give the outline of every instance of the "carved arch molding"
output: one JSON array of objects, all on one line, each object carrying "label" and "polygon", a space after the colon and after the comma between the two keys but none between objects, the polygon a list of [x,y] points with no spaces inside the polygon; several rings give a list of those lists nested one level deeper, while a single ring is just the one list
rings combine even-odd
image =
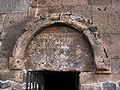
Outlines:
[{"label": "carved arch molding", "polygon": [[[96,72],[109,72],[110,70],[110,66],[109,62],[110,60],[107,56],[107,55],[102,39],[100,37],[96,27],[88,20],[81,16],[77,16],[70,13],[53,13],[55,14],[51,14],[44,17],[37,17],[30,22],[29,22],[25,28],[27,30],[18,40],[16,44],[12,53],[12,57],[9,58],[9,65],[11,70],[21,70],[25,69],[25,56],[26,50],[32,39],[35,38],[38,33],[41,32],[42,28],[49,26],[56,23],[61,23],[70,26],[74,28],[85,35],[92,49],[94,59],[95,69]],[[77,71],[79,71],[78,69]]]}]

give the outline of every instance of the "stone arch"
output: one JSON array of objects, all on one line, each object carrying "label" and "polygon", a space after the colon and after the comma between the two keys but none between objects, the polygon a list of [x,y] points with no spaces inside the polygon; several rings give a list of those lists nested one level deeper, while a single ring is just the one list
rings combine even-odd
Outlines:
[{"label": "stone arch", "polygon": [[24,64],[25,60],[24,58],[26,49],[31,40],[39,33],[42,28],[46,27],[55,23],[62,23],[73,27],[80,32],[82,32],[87,38],[90,43],[90,45],[92,48],[94,56],[94,60],[96,68],[96,72],[102,71],[110,71],[110,68],[108,63],[105,62],[110,60],[109,59],[105,50],[102,39],[100,37],[96,27],[88,20],[81,16],[76,16],[70,13],[56,13],[43,17],[41,17],[41,16],[34,19],[30,22],[27,24],[26,29],[27,30],[18,40],[16,44],[12,53],[12,57],[10,57],[9,62],[10,68],[13,69],[22,70],[26,67],[25,66]]}]

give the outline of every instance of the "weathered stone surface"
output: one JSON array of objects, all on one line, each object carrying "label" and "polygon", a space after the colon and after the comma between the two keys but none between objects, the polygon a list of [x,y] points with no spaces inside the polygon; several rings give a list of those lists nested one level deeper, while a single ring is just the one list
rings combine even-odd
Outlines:
[{"label": "weathered stone surface", "polygon": [[119,26],[120,22],[119,15],[120,14],[119,9],[120,11],[119,5],[118,7],[115,5],[103,5],[101,6],[94,6],[92,7],[93,21],[94,24],[97,25],[99,30],[104,33],[105,32],[111,32],[109,33],[115,32],[119,32],[120,27]]},{"label": "weathered stone surface", "polygon": [[1,58],[0,56],[0,68],[1,70],[8,69],[8,59],[6,58]]},{"label": "weathered stone surface", "polygon": [[0,70],[0,80],[4,80],[3,81],[11,79],[10,78],[10,70],[8,69],[3,69],[5,70]]},{"label": "weathered stone surface", "polygon": [[91,10],[92,12],[92,10],[91,6],[87,5],[79,5],[77,6],[73,6],[72,13],[78,14],[83,16],[87,18],[88,19],[92,20],[92,16],[93,17]]},{"label": "weathered stone surface", "polygon": [[81,88],[80,90],[102,90],[102,89],[99,85],[95,84],[83,84],[82,83]]},{"label": "weathered stone surface", "polygon": [[95,82],[97,82],[97,77],[98,79],[97,75],[96,75],[92,72],[81,72],[80,75],[80,84],[91,84]]},{"label": "weathered stone surface", "polygon": [[[38,8],[38,17],[40,15],[51,14],[55,12],[56,13],[64,12],[68,11],[71,12],[72,7],[66,6],[67,7],[59,6],[55,6],[53,7],[46,7]],[[63,10],[63,8],[64,8],[64,9]]]},{"label": "weathered stone surface", "polygon": [[30,4],[31,0],[12,0],[12,11],[14,11],[21,12],[19,11],[27,12]]},{"label": "weathered stone surface", "polygon": [[93,5],[111,5],[112,4],[112,0],[88,0],[88,4]]},{"label": "weathered stone surface", "polygon": [[[87,5],[87,0],[63,0],[62,4],[64,5],[62,6],[72,6],[83,5]],[[69,3],[68,4],[68,2],[69,2]]]},{"label": "weathered stone surface", "polygon": [[[16,70],[20,69],[24,69],[24,60],[22,58],[22,60],[18,58],[14,58],[10,57],[9,60],[9,68],[12,69],[18,69]],[[14,62],[14,63],[13,64],[13,62]]]},{"label": "weathered stone surface", "polygon": [[23,83],[23,71],[21,70],[11,70],[10,75],[10,80],[11,80],[17,83]]},{"label": "weathered stone surface", "polygon": [[120,4],[120,0],[112,0],[112,4],[118,4],[119,5]]},{"label": "weathered stone surface", "polygon": [[26,13],[20,13],[22,14],[18,13],[14,13],[12,14],[7,14],[5,18],[4,25],[4,36],[2,44],[2,50],[1,55],[4,56],[8,58],[10,55],[11,57],[12,51],[13,49],[17,39],[19,38],[21,34],[25,32],[24,28],[26,24],[26,18],[27,20],[26,15]]},{"label": "weathered stone surface", "polygon": [[5,15],[1,14],[0,15],[0,34],[3,28],[3,24]]},{"label": "weathered stone surface", "polygon": [[112,59],[117,58],[115,59],[120,58],[120,50],[117,48],[120,48],[120,42],[119,44],[120,37],[120,33],[103,33],[102,37],[105,45],[106,47],[107,54],[109,58],[114,58]]},{"label": "weathered stone surface", "polygon": [[116,90],[116,84],[114,83],[105,82],[107,83],[103,83],[103,90]]},{"label": "weathered stone surface", "polygon": [[10,13],[12,10],[12,0],[0,0],[0,13]]},{"label": "weathered stone surface", "polygon": [[112,59],[111,62],[111,71],[114,73],[120,73],[120,59]]},{"label": "weathered stone surface", "polygon": [[[83,5],[87,5],[88,4],[87,0],[67,0],[69,1],[65,0],[38,0],[38,6],[41,7],[47,7],[51,6],[49,7],[60,6],[66,6],[64,7],[68,6],[72,6]],[[69,2],[69,3],[68,4],[68,2]]]}]

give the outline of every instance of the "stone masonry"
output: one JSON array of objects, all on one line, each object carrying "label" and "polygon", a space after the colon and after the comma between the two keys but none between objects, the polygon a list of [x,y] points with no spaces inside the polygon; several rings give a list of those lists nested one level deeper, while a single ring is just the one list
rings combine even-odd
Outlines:
[{"label": "stone masonry", "polygon": [[[25,85],[26,71],[30,69],[33,70],[40,70],[44,69],[51,70],[55,70],[59,71],[64,69],[64,71],[80,71],[80,90],[120,90],[120,32],[120,0],[0,0],[0,90],[25,90]],[[41,48],[33,47],[37,43],[36,39],[41,41],[39,42],[45,42],[38,38],[44,37],[45,32],[38,34],[40,28],[48,26],[52,24],[57,23],[61,22],[70,26],[74,28],[71,29],[76,36],[79,34],[73,31],[75,29],[83,33],[80,34],[82,43],[75,42],[76,47],[78,47],[74,53],[78,53],[80,55],[74,57],[76,61],[67,63],[63,61],[63,66],[67,66],[65,68],[55,67],[51,67],[49,63],[50,57],[47,58],[45,62],[46,62],[48,66],[39,64],[37,61],[31,63],[38,63],[36,64],[31,64],[29,65],[24,62],[34,57],[32,55],[36,53],[35,51],[36,49],[40,50],[42,49],[47,52],[47,50],[42,47],[44,45],[39,44]],[[81,60],[77,61],[81,54],[80,51],[79,45],[82,45],[83,42],[86,46],[83,45],[83,48],[89,48],[86,52],[91,54],[87,56],[82,56]],[[60,52],[63,54],[61,55],[70,54],[68,50],[65,54],[63,53],[63,49],[60,49]],[[88,41],[86,41],[82,35],[86,35],[88,37]],[[59,41],[60,40],[56,34],[54,34],[55,39]],[[74,38],[69,38],[77,41],[79,36]],[[69,35],[67,34],[64,38],[68,39]],[[40,53],[41,56],[45,56],[44,54]],[[48,28],[43,30],[45,30],[49,32]],[[57,62],[53,61],[53,65]],[[49,38],[50,42],[53,41]],[[72,63],[76,63],[73,66]],[[57,65],[60,66],[59,62]],[[69,27],[64,27],[66,29]],[[62,37],[63,34],[59,36]],[[71,45],[67,43],[68,46]],[[70,50],[72,50],[73,46]],[[85,49],[81,50],[84,51]],[[50,34],[47,35],[50,36]],[[53,28],[55,27],[50,27]],[[52,50],[51,51],[53,54]],[[58,55],[59,57],[59,52]]]}]

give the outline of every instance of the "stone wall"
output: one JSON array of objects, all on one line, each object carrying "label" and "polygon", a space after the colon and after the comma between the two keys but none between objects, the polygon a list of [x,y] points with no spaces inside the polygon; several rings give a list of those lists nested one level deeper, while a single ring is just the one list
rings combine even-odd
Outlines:
[{"label": "stone wall", "polygon": [[[118,0],[0,0],[0,79],[2,80],[6,80],[10,78],[14,72],[9,72],[8,59],[12,55],[12,51],[18,38],[26,31],[24,28],[25,27],[27,22],[31,21],[31,19],[40,15],[44,20],[44,15],[61,12],[69,12],[74,13],[77,15],[81,15],[93,21],[93,22],[98,28],[104,41],[104,45],[105,45],[107,52],[106,50],[107,55],[111,60],[111,74],[94,74],[94,72],[82,72],[80,75],[80,81],[82,89],[83,90],[119,90],[120,88],[120,38],[120,1]],[[3,73],[4,71],[4,75],[3,77]]]}]

